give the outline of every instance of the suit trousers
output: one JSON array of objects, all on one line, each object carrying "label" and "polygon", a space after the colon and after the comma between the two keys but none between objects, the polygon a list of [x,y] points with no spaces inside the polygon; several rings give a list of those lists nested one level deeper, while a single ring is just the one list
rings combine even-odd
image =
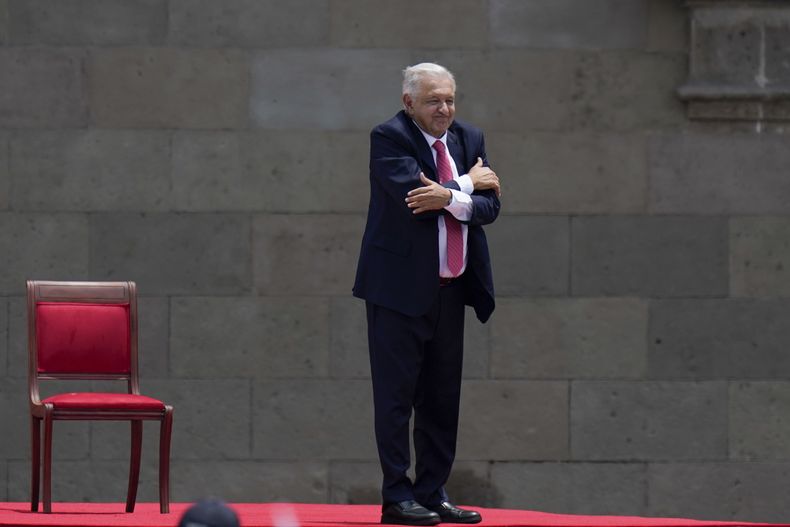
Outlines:
[{"label": "suit trousers", "polygon": [[[464,302],[463,285],[459,279],[440,288],[433,305],[425,315],[414,317],[367,302],[368,337],[374,400],[376,441],[383,474],[382,495],[384,504],[414,499],[426,506],[434,506],[449,499],[444,488],[455,458],[463,358]],[[409,424],[413,410],[414,416],[415,478],[413,484],[407,474],[410,464]]]}]

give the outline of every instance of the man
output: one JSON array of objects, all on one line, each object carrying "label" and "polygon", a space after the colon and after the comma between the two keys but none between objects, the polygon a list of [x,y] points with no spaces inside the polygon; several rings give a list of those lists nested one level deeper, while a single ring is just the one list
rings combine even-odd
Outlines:
[{"label": "man", "polygon": [[[463,352],[464,305],[473,306],[479,319],[485,323],[494,309],[494,294],[486,238],[481,226],[495,221],[499,211],[499,179],[487,165],[483,136],[477,128],[455,121],[455,80],[450,72],[437,64],[423,63],[404,69],[403,111],[371,131],[370,175],[371,197],[353,294],[366,300],[369,346],[374,399],[376,440],[383,473],[381,523],[431,526],[440,522],[478,523],[481,514],[453,506],[444,488],[455,458]],[[414,409],[415,481],[406,475],[410,464],[409,423]]]}]

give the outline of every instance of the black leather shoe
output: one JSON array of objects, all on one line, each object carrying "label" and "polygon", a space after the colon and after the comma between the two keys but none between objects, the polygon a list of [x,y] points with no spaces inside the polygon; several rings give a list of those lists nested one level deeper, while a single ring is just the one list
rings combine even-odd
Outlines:
[{"label": "black leather shoe", "polygon": [[409,500],[396,503],[387,504],[382,508],[381,523],[385,524],[410,525],[421,526],[430,526],[439,524],[441,520],[439,514],[431,511],[427,509],[414,500]]},{"label": "black leather shoe", "polygon": [[475,511],[462,509],[455,506],[451,503],[446,501],[437,506],[428,508],[440,516],[441,522],[446,523],[473,524],[481,522],[481,515]]}]

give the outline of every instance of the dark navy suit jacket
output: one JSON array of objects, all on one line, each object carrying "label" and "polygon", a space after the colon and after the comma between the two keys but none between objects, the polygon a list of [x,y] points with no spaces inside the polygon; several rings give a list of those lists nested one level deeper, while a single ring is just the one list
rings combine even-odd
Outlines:
[{"label": "dark navy suit jacket", "polygon": [[[448,213],[444,210],[413,214],[405,203],[407,192],[423,185],[418,177],[421,171],[430,179],[437,181],[438,177],[431,150],[417,126],[405,112],[401,111],[391,119],[372,130],[370,148],[370,183],[371,191],[367,222],[361,248],[353,294],[370,302],[412,316],[420,316],[428,312],[439,291],[438,215]],[[500,202],[492,189],[472,193],[472,217],[468,220],[467,267],[461,279],[465,289],[465,303],[474,307],[477,317],[484,322],[490,317],[495,305],[491,266],[485,233],[482,226],[493,222],[498,217]],[[487,165],[483,133],[479,129],[455,120],[448,130],[448,149],[454,160],[460,175],[468,173],[480,156]],[[458,183],[451,181],[443,185],[458,190]]]}]

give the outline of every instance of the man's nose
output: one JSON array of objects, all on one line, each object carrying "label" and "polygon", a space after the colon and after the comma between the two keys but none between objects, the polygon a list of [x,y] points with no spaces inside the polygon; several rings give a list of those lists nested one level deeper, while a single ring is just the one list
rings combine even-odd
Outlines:
[{"label": "man's nose", "polygon": [[439,108],[439,112],[443,114],[447,114],[449,110],[448,106],[446,102],[442,102]]}]

